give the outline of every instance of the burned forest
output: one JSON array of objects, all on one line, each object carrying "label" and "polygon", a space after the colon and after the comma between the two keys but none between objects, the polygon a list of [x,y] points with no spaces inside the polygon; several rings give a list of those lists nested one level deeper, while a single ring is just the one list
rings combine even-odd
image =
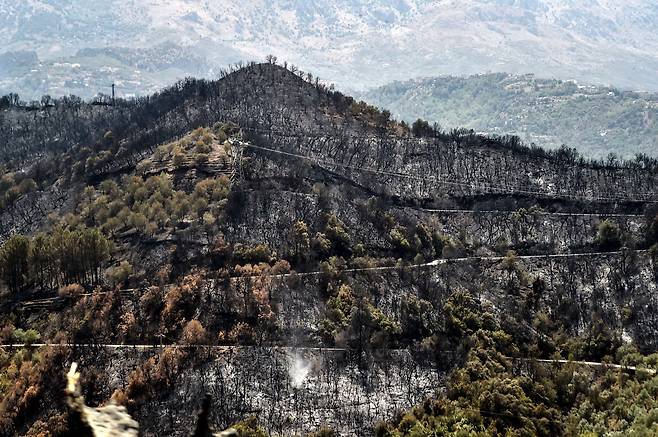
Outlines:
[{"label": "burned forest", "polygon": [[[71,96],[27,105],[12,95],[0,100],[0,435],[58,436],[91,434],[84,417],[116,411],[145,436],[211,435],[226,430],[238,436],[453,436],[654,435],[658,429],[658,159],[642,154],[631,160],[589,160],[567,146],[550,151],[509,136],[489,137],[462,128],[449,131],[422,119],[410,125],[382,110],[344,94],[311,74],[271,56],[266,63],[241,64],[222,72],[217,80],[187,79],[147,97],[83,101]],[[67,389],[67,372],[75,361],[79,370],[79,388]]]}]

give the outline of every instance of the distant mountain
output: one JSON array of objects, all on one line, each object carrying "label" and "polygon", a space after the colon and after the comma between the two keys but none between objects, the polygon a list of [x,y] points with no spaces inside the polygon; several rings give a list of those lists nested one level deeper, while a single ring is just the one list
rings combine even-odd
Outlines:
[{"label": "distant mountain", "polygon": [[392,83],[365,93],[362,97],[369,102],[390,109],[395,116],[410,122],[418,118],[436,121],[445,129],[464,127],[491,134],[515,134],[527,142],[549,147],[558,147],[563,144],[576,148],[586,156],[605,158],[610,152],[628,158],[638,153],[658,155],[658,94],[624,92],[608,87],[581,85],[573,81],[543,80],[530,75],[520,76],[500,73],[465,77],[443,77]]},{"label": "distant mountain", "polygon": [[[214,76],[219,66],[240,60],[263,59],[268,52],[311,70],[346,89],[362,89],[412,77],[504,71],[515,73],[537,72],[545,76],[610,84],[635,90],[658,90],[658,36],[654,30],[658,21],[658,4],[652,0],[629,0],[622,5],[611,0],[333,0],[319,1],[255,0],[211,2],[199,0],[28,0],[24,1],[0,0],[0,43],[5,52],[36,52],[41,62],[25,72],[1,72],[0,92],[17,91],[30,99],[45,93],[56,95],[74,91],[87,97],[108,88],[108,81],[118,82],[120,92],[145,94],[171,80],[188,75]],[[179,48],[173,58],[169,52],[159,55],[161,44]],[[186,64],[191,55],[204,61]]]}]

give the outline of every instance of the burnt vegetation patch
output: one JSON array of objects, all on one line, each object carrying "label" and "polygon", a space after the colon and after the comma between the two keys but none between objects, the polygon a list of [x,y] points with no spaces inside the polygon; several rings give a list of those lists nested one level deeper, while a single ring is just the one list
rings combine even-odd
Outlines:
[{"label": "burnt vegetation patch", "polygon": [[[532,359],[613,362],[638,369],[655,367],[658,252],[658,162],[643,155],[632,161],[588,161],[567,147],[553,152],[523,145],[515,138],[489,138],[464,130],[445,132],[421,119],[410,126],[392,119],[389,113],[348,97],[306,73],[272,58],[265,64],[246,64],[213,81],[188,79],[149,97],[97,105],[66,97],[29,111],[14,97],[0,115],[2,178],[0,182],[0,338],[0,382],[3,410],[0,420],[13,433],[38,435],[43,429],[66,430],[75,425],[58,397],[64,362],[83,359],[89,370],[82,375],[90,403],[115,401],[125,405],[148,433],[179,434],[194,430],[194,413],[208,391],[214,395],[205,421],[217,429],[236,423],[243,434],[316,432],[325,420],[341,434],[411,435],[473,433],[535,435],[576,434],[602,429],[640,432],[653,427],[653,375],[581,368],[578,364],[555,366]],[[640,407],[622,421],[613,403],[624,403],[644,392]]]}]

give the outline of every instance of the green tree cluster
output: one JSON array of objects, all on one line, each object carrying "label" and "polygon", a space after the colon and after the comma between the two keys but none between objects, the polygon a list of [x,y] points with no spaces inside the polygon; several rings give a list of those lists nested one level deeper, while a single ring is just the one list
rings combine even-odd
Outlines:
[{"label": "green tree cluster", "polygon": [[322,323],[321,331],[325,341],[331,344],[344,344],[358,349],[390,347],[401,332],[399,324],[394,321],[371,303],[367,296],[362,293],[356,294],[350,285],[344,283],[339,285],[335,294],[328,299],[326,306],[326,315]]},{"label": "green tree cluster", "polygon": [[109,259],[112,246],[111,242],[96,228],[84,228],[73,231],[58,226],[51,234],[39,234],[32,238],[15,234],[0,247],[0,277],[12,292],[18,292],[30,287],[46,290],[74,283],[94,285],[100,282],[102,269],[105,263]]},{"label": "green tree cluster", "polygon": [[[445,395],[422,404],[402,414],[393,423],[380,423],[374,432],[379,437],[418,436],[590,436],[601,435],[620,436],[624,435],[645,436],[656,435],[658,428],[658,376],[647,371],[625,372],[618,369],[593,368],[576,363],[564,364],[539,363],[526,358],[517,358],[523,350],[532,351],[512,327],[504,328],[495,321],[467,290],[453,292],[444,305],[445,325],[442,336],[459,340],[468,350],[463,364],[452,372]],[[551,338],[553,350],[571,349],[576,351],[593,342],[615,357],[620,364],[655,369],[658,359],[658,354],[643,356],[632,346],[612,343],[597,334],[579,338],[570,338],[555,332]],[[539,330],[550,329],[550,322],[536,325]],[[600,332],[601,328],[593,327],[592,331]]]},{"label": "green tree cluster", "polygon": [[216,151],[217,156],[222,164],[226,165],[229,161],[230,144],[225,141],[228,139],[227,131],[236,131],[230,125],[224,124],[217,124],[213,129],[203,128],[198,128],[180,140],[159,146],[156,150],[153,157],[153,162],[148,161],[144,162],[142,168],[147,169],[152,168],[165,161],[170,161],[177,168],[187,166],[204,167],[208,162],[211,152]]},{"label": "green tree cluster", "polygon": [[[333,256],[348,257],[352,252],[352,239],[345,224],[333,213],[327,213],[324,217],[324,227],[322,232],[316,232],[315,236],[310,240],[310,247],[315,258],[325,260]],[[293,227],[292,234],[293,241],[300,250],[305,244],[305,238],[308,238],[308,228],[303,222],[299,222]]]},{"label": "green tree cluster", "polygon": [[442,255],[444,247],[449,244],[449,239],[437,232],[432,232],[428,227],[423,224],[416,224],[418,225],[405,228],[399,225],[394,225],[389,233],[389,238],[394,250],[396,256],[406,259],[413,259],[418,263],[435,258]]},{"label": "green tree cluster", "polygon": [[[84,192],[85,201],[82,206],[81,216],[87,224],[99,227],[111,235],[121,230],[136,229],[140,234],[150,236],[165,229],[174,227],[187,220],[200,224],[209,222],[213,223],[223,208],[230,189],[230,180],[225,176],[199,181],[191,193],[175,190],[170,176],[163,173],[146,179],[138,176],[127,176],[121,179],[120,184],[112,180],[106,180],[96,189],[89,187]],[[206,213],[212,215],[212,221]]]}]

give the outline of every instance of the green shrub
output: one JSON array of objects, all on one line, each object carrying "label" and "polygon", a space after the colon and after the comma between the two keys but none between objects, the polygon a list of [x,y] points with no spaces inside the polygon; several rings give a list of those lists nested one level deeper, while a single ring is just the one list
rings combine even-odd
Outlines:
[{"label": "green shrub", "polygon": [[16,329],[13,333],[14,340],[18,343],[20,343],[28,345],[33,344],[40,340],[41,336],[36,330],[32,329],[25,330],[21,329]]},{"label": "green shrub", "polygon": [[318,232],[313,239],[312,244],[313,249],[317,257],[322,259],[328,257],[331,253],[332,244],[325,234]]},{"label": "green shrub", "polygon": [[238,437],[267,437],[267,433],[259,426],[257,418],[253,416],[237,424],[232,427],[237,433]]},{"label": "green shrub", "polygon": [[125,283],[134,271],[132,266],[129,262],[124,260],[120,262],[119,266],[111,267],[107,272],[107,276],[111,283],[115,286],[122,283]]},{"label": "green shrub", "polygon": [[350,252],[351,238],[348,233],[343,222],[333,214],[331,214],[327,217],[327,221],[324,232],[325,236],[332,242],[332,247],[336,254],[344,254]]},{"label": "green shrub", "polygon": [[267,245],[263,244],[259,244],[255,246],[248,246],[237,243],[233,250],[233,256],[236,261],[241,264],[250,263],[270,263],[275,256]]},{"label": "green shrub", "polygon": [[320,270],[324,273],[330,276],[337,276],[339,273],[347,268],[347,264],[343,257],[332,256],[326,261],[320,262]]},{"label": "green shrub", "polygon": [[409,242],[405,234],[404,229],[399,226],[397,226],[389,232],[389,237],[393,246],[395,250],[399,255],[403,256],[407,254],[412,251],[412,246]]}]

